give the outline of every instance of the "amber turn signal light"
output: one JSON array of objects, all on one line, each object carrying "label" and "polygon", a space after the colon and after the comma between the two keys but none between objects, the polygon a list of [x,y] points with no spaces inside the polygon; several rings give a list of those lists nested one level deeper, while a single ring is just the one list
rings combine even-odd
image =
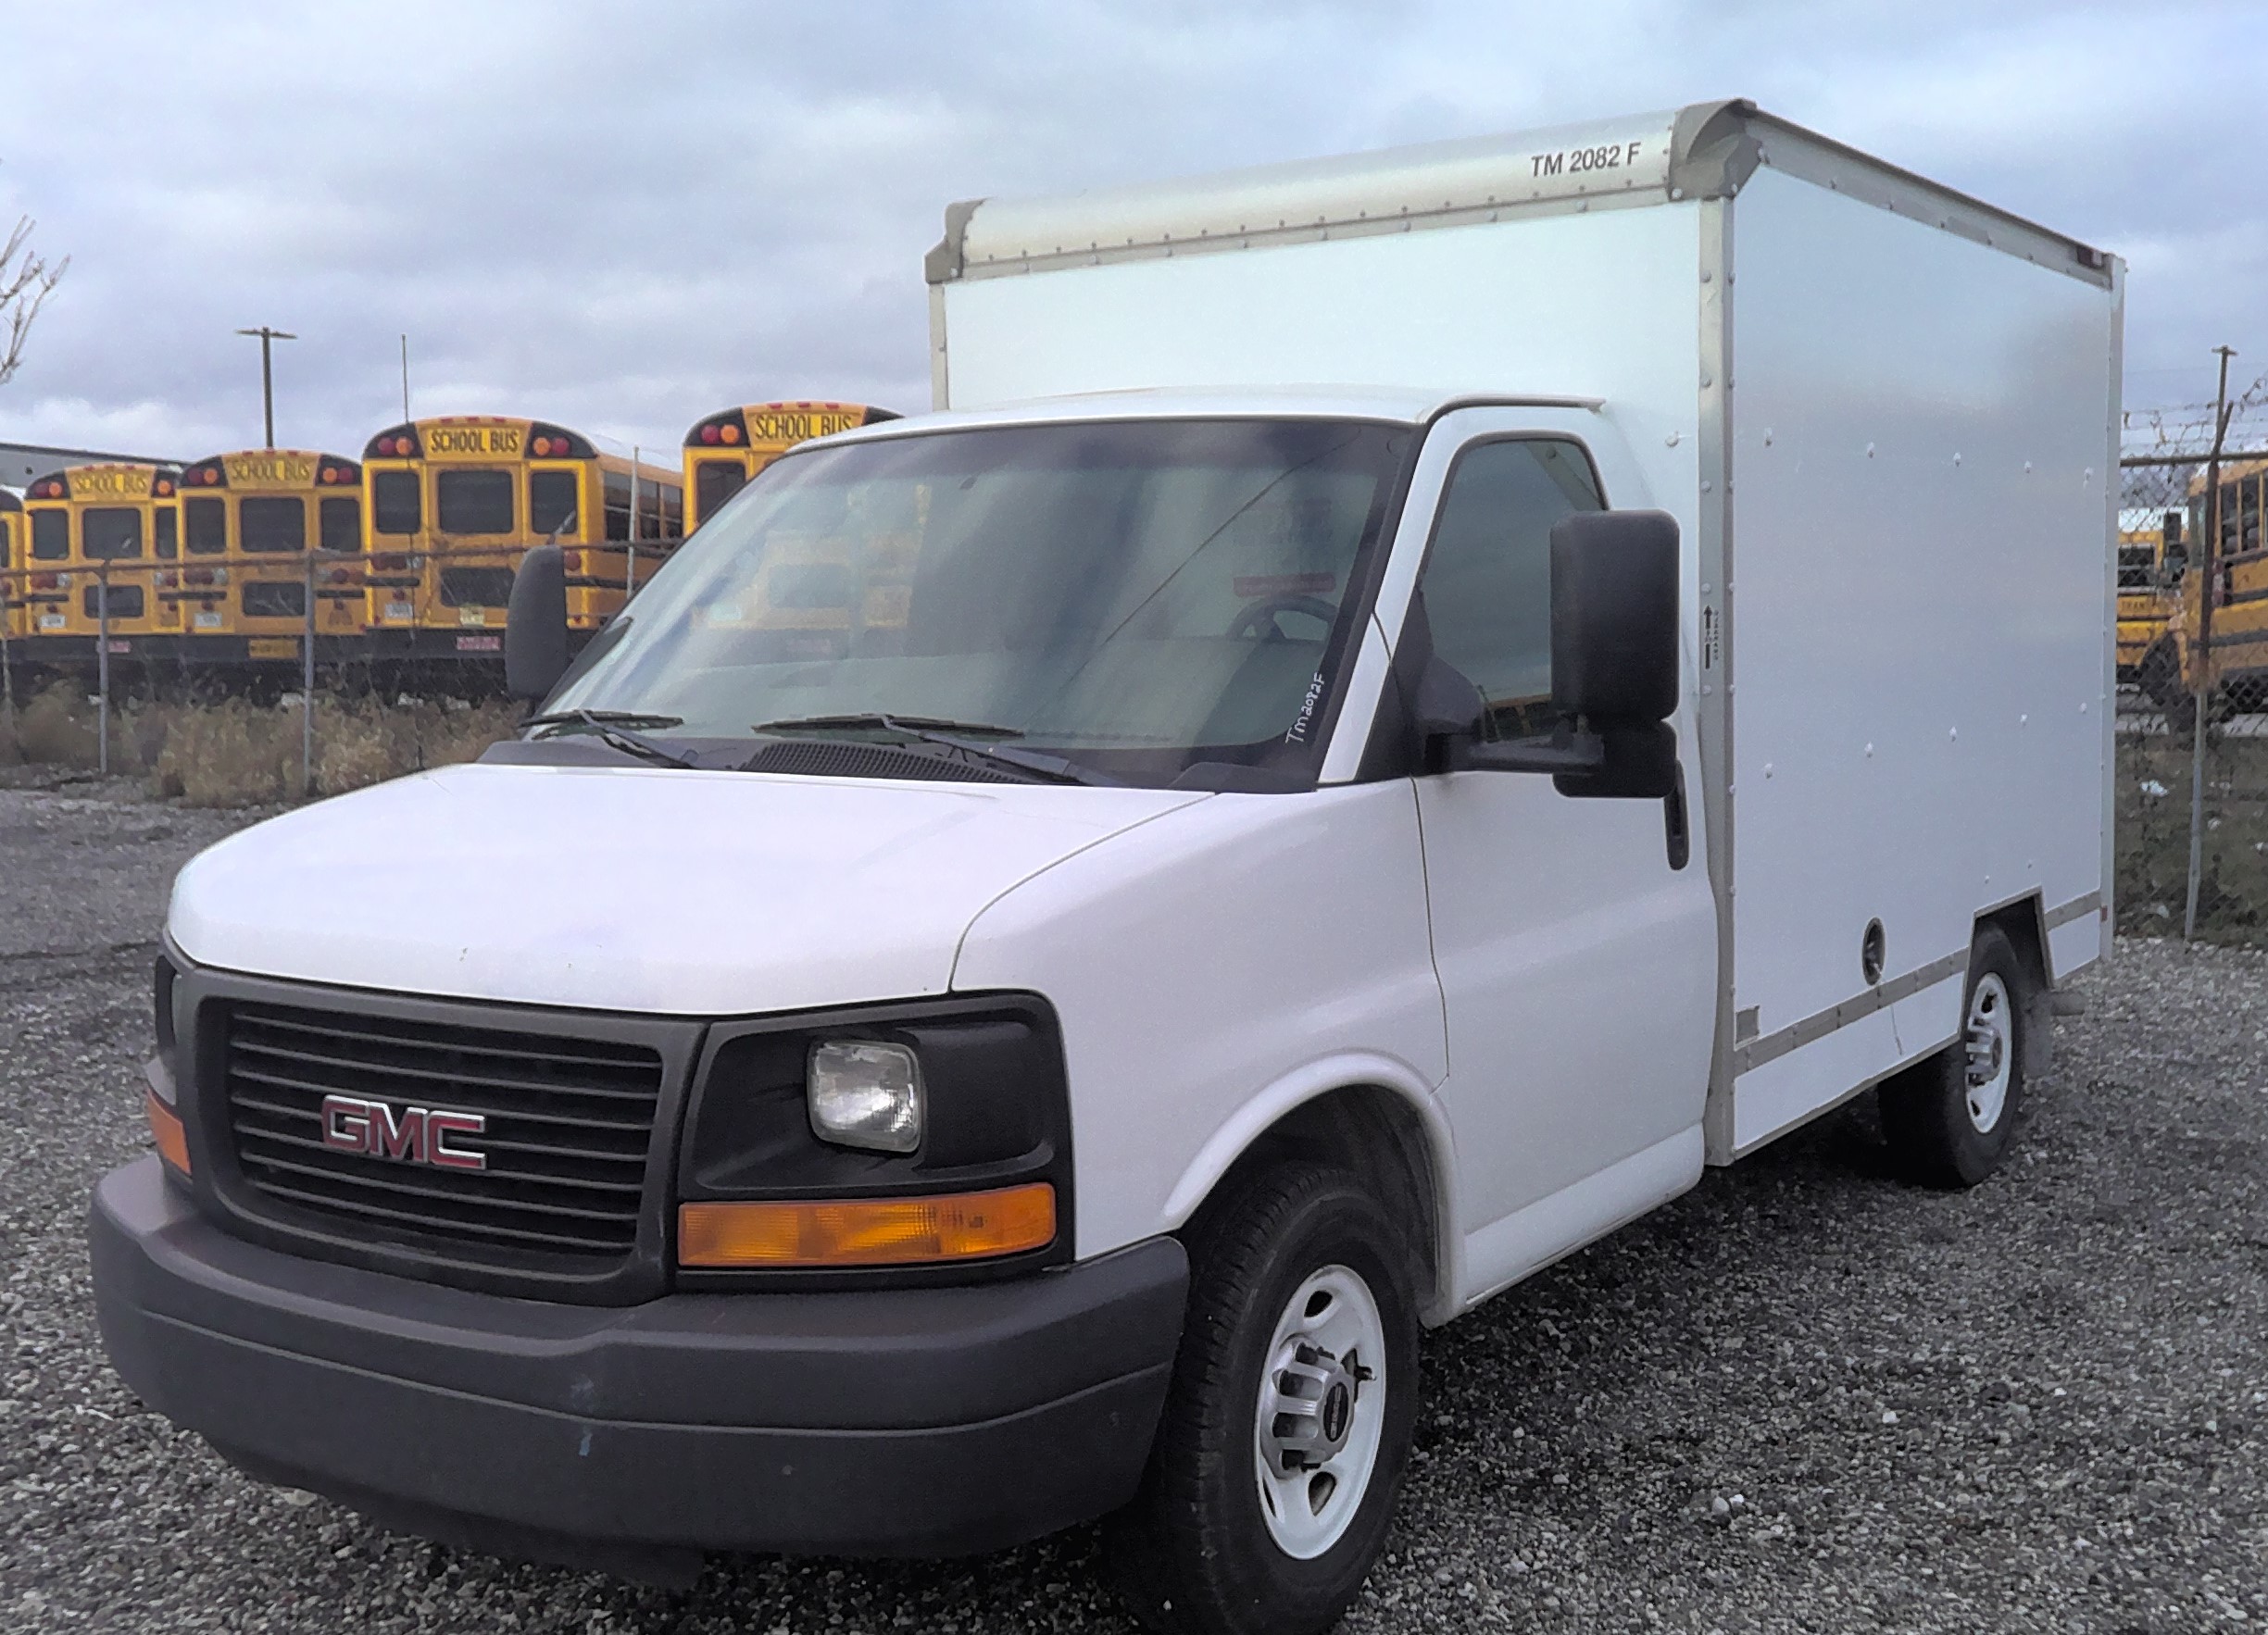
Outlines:
[{"label": "amber turn signal light", "polygon": [[1046,1247],[1056,1236],[1054,1188],[1043,1182],[978,1192],[942,1196],[811,1202],[689,1203],[680,1206],[678,1259],[683,1267],[720,1268],[802,1268],[918,1264],[991,1258]]},{"label": "amber turn signal light", "polygon": [[145,1092],[146,1115],[158,1152],[165,1162],[185,1177],[192,1171],[183,1126],[179,1117],[152,1093]]}]

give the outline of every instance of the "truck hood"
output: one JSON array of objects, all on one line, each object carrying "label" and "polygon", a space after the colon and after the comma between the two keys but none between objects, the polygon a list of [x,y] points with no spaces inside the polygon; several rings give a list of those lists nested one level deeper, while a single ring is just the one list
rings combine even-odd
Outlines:
[{"label": "truck hood", "polygon": [[300,809],[225,840],[194,858],[176,879],[168,922],[172,942],[194,962],[240,972],[382,991],[686,1016],[763,1012],[922,995],[947,990],[962,933],[987,903],[1057,862],[1147,820],[1205,798],[1201,793],[1046,785],[910,782],[644,768],[472,765],[435,770]]}]

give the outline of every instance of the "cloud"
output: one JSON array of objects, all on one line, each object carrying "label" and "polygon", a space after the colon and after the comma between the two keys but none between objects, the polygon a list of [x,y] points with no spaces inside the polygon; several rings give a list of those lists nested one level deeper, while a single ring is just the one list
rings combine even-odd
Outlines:
[{"label": "cloud", "polygon": [[1392,0],[1222,7],[1192,0],[868,0],[854,8],[706,0],[636,9],[572,0],[280,5],[81,2],[24,11],[11,27],[19,72],[0,106],[0,208],[37,215],[42,247],[74,258],[16,381],[0,392],[0,435],[194,456],[257,440],[257,357],[235,329],[266,321],[301,335],[276,349],[279,436],[349,452],[400,414],[399,339],[407,333],[416,411],[519,411],[572,424],[612,443],[668,448],[708,410],[745,399],[825,394],[918,408],[926,403],[926,305],[919,265],[950,198],[1074,188],[1605,115],[1734,94],[2133,257],[2127,358],[2143,396],[2198,396],[2215,341],[2268,355],[2268,181],[2238,141],[2268,24],[2251,6],[2099,5],[1602,0],[1582,6]]}]

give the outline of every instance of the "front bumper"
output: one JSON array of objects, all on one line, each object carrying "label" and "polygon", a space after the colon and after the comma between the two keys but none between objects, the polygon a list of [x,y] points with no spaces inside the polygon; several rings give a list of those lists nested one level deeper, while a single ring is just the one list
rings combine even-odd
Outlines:
[{"label": "front bumper", "polygon": [[287,1254],[229,1236],[205,1218],[149,1156],[106,1176],[92,1202],[90,1238],[98,1320],[113,1366],[142,1399],[258,1476],[331,1495],[391,1526],[498,1553],[682,1578],[684,1553],[709,1549],[943,1556],[1004,1547],[1105,1513],[1131,1498],[1147,1456],[1180,1333],[1188,1267],[1180,1243],[1164,1238],[1018,1280],[956,1288],[786,1294],[674,1294],[628,1308],[568,1305],[479,1293]]}]

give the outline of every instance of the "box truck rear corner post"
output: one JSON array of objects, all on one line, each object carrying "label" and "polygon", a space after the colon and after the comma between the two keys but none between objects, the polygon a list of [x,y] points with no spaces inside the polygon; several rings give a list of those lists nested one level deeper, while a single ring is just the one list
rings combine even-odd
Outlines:
[{"label": "box truck rear corner post", "polygon": [[[936,411],[799,446],[736,494],[569,667],[557,553],[530,552],[513,595],[508,668],[541,711],[487,757],[292,812],[219,843],[182,871],[169,912],[146,1106],[160,1152],[102,1180],[89,1228],[103,1338],[129,1386],[254,1474],[328,1493],[387,1523],[503,1554],[683,1576],[710,1549],[932,1556],[995,1549],[1099,1516],[1129,1604],[1157,1629],[1303,1635],[1338,1619],[1382,1547],[1418,1415],[1420,1335],[1869,1089],[1903,1171],[1930,1187],[1985,1183],[2003,1163],[2044,1062],[2052,996],[2107,949],[2121,267],[2116,258],[1735,102],[1586,125],[1046,200],[956,205],[927,263]],[[593,834],[670,833],[635,868],[591,867]],[[342,874],[338,856],[409,855],[414,867]]]}]

